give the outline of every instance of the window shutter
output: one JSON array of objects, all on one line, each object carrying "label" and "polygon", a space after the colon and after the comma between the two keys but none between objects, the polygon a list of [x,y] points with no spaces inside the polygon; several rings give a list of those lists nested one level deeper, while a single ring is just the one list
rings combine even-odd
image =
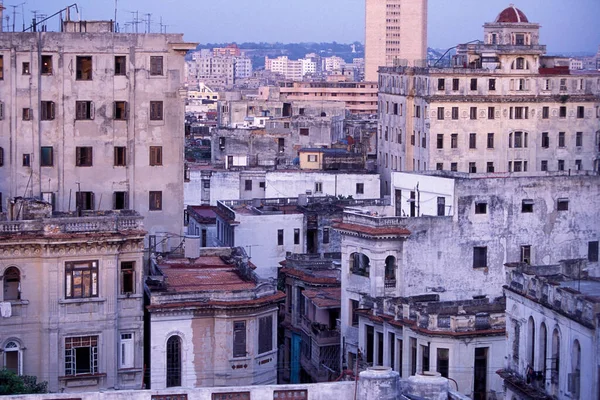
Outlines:
[{"label": "window shutter", "polygon": [[50,114],[49,118],[52,120],[56,119],[55,118],[55,104],[54,102],[50,102]]},{"label": "window shutter", "polygon": [[124,115],[124,119],[128,119],[129,115],[129,102],[125,102]]},{"label": "window shutter", "polygon": [[90,111],[89,109],[90,117],[90,119],[94,119],[95,115],[95,107],[93,102],[89,102]]},{"label": "window shutter", "polygon": [[115,102],[117,101],[113,102],[113,119],[116,119],[117,115],[117,102]]},{"label": "window shutter", "polygon": [[4,103],[2,102],[0,102],[0,120],[3,120],[4,118]]},{"label": "window shutter", "polygon": [[129,192],[124,192],[124,209],[129,209]]},{"label": "window shutter", "polygon": [[90,210],[95,210],[95,201],[94,197],[95,197],[93,192],[91,192],[90,195],[90,202],[89,207],[90,205]]}]

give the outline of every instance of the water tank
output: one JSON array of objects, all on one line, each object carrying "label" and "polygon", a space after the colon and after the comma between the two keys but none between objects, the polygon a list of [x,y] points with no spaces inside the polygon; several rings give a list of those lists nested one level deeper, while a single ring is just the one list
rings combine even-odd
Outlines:
[{"label": "water tank", "polygon": [[410,377],[406,380],[405,394],[421,397],[430,400],[447,400],[449,388],[448,379],[444,378],[438,372],[430,371],[426,371],[422,374],[418,374]]},{"label": "water tank", "polygon": [[185,258],[194,259],[198,258],[200,256],[200,252],[201,238],[198,236],[186,236],[185,241]]},{"label": "water tank", "polygon": [[377,366],[375,367],[371,367],[359,374],[358,391],[357,400],[369,400],[373,399],[384,400],[395,400],[400,398],[401,388],[399,374],[388,367]]}]

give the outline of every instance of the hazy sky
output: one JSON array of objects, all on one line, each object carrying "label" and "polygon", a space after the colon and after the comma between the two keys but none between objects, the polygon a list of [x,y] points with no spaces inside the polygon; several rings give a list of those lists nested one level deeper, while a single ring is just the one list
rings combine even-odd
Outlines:
[{"label": "hazy sky", "polygon": [[[263,41],[267,42],[334,41],[347,43],[355,41],[364,42],[364,0],[117,0],[118,20],[122,27],[124,22],[133,20],[130,11],[138,10],[140,14],[151,13],[152,31],[159,32],[158,22],[161,16],[169,32],[184,32],[186,40],[204,43],[211,42],[226,42]],[[511,0],[528,16],[529,20],[541,24],[541,42],[548,45],[548,52],[578,51],[595,52],[600,44],[600,0]],[[482,24],[493,20],[500,11],[509,5],[510,0],[429,0],[429,46],[444,48],[475,39],[482,39]],[[114,19],[115,0],[78,0],[83,19]],[[31,21],[33,9],[49,15],[68,5],[72,0],[64,2],[57,0],[25,0],[25,19]],[[20,0],[4,1],[12,25],[12,4],[19,4]],[[22,17],[18,6],[17,26],[22,26]],[[56,22],[49,22],[50,29],[58,26]]]}]

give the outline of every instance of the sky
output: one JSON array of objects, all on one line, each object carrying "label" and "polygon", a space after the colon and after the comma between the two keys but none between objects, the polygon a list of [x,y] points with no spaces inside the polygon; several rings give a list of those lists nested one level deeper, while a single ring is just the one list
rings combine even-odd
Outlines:
[{"label": "sky", "polygon": [[[159,23],[161,16],[168,32],[184,33],[186,41],[205,43],[246,42],[325,42],[336,41],[341,43],[364,42],[364,0],[116,0],[117,18],[122,30],[125,22],[133,20],[131,11],[139,11],[139,18],[150,12],[153,32],[160,32]],[[541,23],[540,43],[546,44],[549,53],[572,52],[596,53],[600,44],[600,0],[428,0],[428,41],[430,47],[445,48],[483,37],[483,23],[493,21],[499,12],[512,2],[527,15],[529,21]],[[16,8],[17,27],[22,27],[21,7],[27,21],[31,21],[34,10],[50,15],[74,1],[46,0],[24,0],[25,4]],[[78,0],[81,19],[114,19],[115,0]],[[13,5],[21,4],[22,0],[4,0],[5,10],[4,16],[9,15],[12,26]],[[49,29],[55,29],[58,23],[53,21],[49,22]],[[144,24],[137,29],[144,30]]]}]

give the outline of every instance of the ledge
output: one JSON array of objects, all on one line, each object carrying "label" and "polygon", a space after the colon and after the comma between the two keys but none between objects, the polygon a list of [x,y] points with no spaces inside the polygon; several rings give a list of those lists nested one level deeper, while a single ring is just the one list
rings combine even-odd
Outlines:
[{"label": "ledge", "polygon": [[93,298],[86,298],[68,299],[64,299],[58,300],[59,305],[60,304],[72,304],[93,303],[102,303],[106,301],[106,300],[107,299],[103,298],[91,297]]}]

